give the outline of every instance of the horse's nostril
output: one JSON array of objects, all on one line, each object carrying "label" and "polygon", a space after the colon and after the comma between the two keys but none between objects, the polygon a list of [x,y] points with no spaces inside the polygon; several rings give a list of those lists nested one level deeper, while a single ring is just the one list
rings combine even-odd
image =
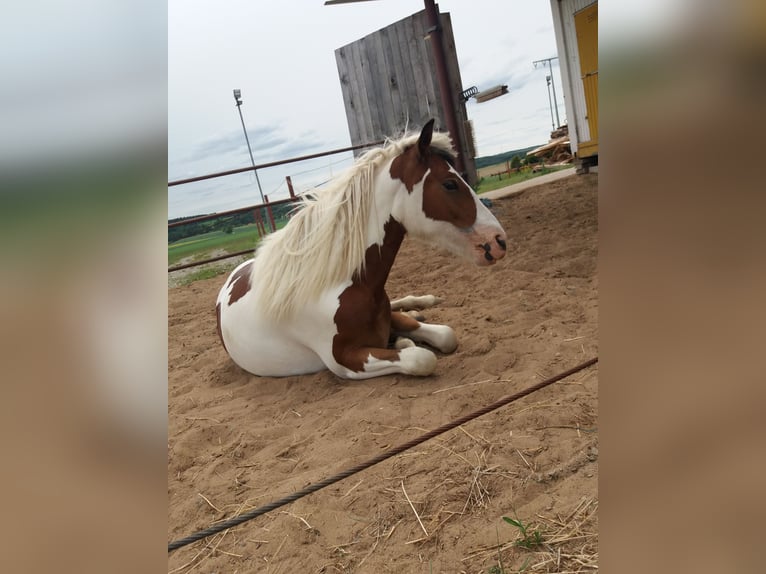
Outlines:
[{"label": "horse's nostril", "polygon": [[481,247],[483,248],[485,252],[489,253],[491,249],[491,247],[489,243],[484,243]]},{"label": "horse's nostril", "polygon": [[497,237],[496,235],[496,240],[500,247],[504,250],[508,249],[507,248],[506,243],[507,242],[503,239],[498,235]]},{"label": "horse's nostril", "polygon": [[486,260],[491,262],[495,259],[494,258],[489,251],[486,251],[484,256]]}]

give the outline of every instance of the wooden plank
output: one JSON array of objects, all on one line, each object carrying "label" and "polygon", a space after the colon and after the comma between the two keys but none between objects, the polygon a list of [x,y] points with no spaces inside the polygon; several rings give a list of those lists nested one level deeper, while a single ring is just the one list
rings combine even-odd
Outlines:
[{"label": "wooden plank", "polygon": [[366,88],[364,81],[364,69],[362,63],[361,47],[359,41],[350,45],[351,49],[351,60],[353,73],[351,76],[354,87],[354,98],[357,104],[355,108],[361,141],[357,143],[363,143],[366,141],[373,141],[373,133]]},{"label": "wooden plank", "polygon": [[382,132],[382,128],[380,119],[380,85],[376,59],[374,54],[375,50],[374,40],[372,36],[368,35],[360,40],[360,46],[361,62],[363,73],[364,84],[366,88],[369,118],[371,122],[372,138],[379,138]]},{"label": "wooden plank", "polygon": [[464,160],[468,157],[468,151],[465,144],[466,138],[464,123],[467,118],[465,111],[464,103],[460,101],[459,95],[463,88],[459,70],[453,32],[450,15],[447,13],[441,13],[440,18],[446,66],[449,78],[450,96],[455,111],[457,116],[457,128],[460,132],[459,135],[461,147],[457,146],[458,142],[455,142],[457,150]]},{"label": "wooden plank", "polygon": [[355,104],[353,93],[353,87],[350,68],[350,63],[348,60],[348,47],[343,47],[335,50],[336,61],[347,120],[351,145],[356,145],[361,142],[360,138],[357,114],[354,108]]},{"label": "wooden plank", "polygon": [[422,35],[423,31],[416,14],[406,22],[406,28],[408,35],[408,53],[414,80],[413,86],[415,89],[412,93],[413,109],[415,114],[411,119],[411,127],[417,129],[425,123],[432,117],[436,117],[438,110],[434,110],[432,99],[433,95],[429,95],[427,86],[428,78],[427,69],[428,61],[422,49],[423,45]]},{"label": "wooden plank", "polygon": [[[425,39],[427,20],[425,11],[421,11],[335,51],[352,142],[357,143],[399,135],[407,128],[414,132],[432,117],[437,120],[436,127],[445,132],[447,128],[435,68],[435,60],[430,39]],[[462,87],[450,16],[441,14],[450,80],[450,94],[456,107],[461,137],[464,149],[458,150],[465,159],[471,156],[467,149],[464,123],[467,118],[464,103],[458,100]]]},{"label": "wooden plank", "polygon": [[370,40],[370,58],[373,63],[372,68],[374,72],[374,84],[376,108],[380,126],[380,132],[377,134],[379,138],[384,138],[391,135],[391,127],[393,123],[393,106],[387,65],[384,54],[383,45],[383,35],[381,30],[371,35]]},{"label": "wooden plank", "polygon": [[420,110],[420,104],[417,92],[417,83],[415,77],[416,62],[413,62],[412,55],[414,48],[414,35],[412,21],[411,17],[402,21],[397,28],[397,34],[399,41],[398,46],[404,72],[404,82],[402,91],[403,101],[403,110],[405,114],[405,120],[410,130],[415,126],[422,125],[422,114]]},{"label": "wooden plank", "polygon": [[393,58],[393,49],[392,42],[396,41],[395,34],[392,39],[393,27],[388,27],[383,29],[379,32],[380,46],[379,57],[381,58],[385,72],[384,79],[386,86],[388,98],[385,100],[390,103],[390,108],[387,107],[386,112],[387,116],[385,126],[386,136],[391,137],[397,136],[399,132],[399,122],[401,114],[401,103]]},{"label": "wooden plank", "polygon": [[399,37],[396,31],[396,27],[392,26],[388,31],[386,38],[388,42],[386,49],[386,59],[388,63],[389,82],[391,90],[391,100],[394,109],[393,126],[394,131],[390,134],[397,137],[401,135],[404,127],[404,112],[405,106],[404,95],[401,84],[404,73],[402,66],[402,59],[399,49]]},{"label": "wooden plank", "polygon": [[425,11],[415,14],[413,21],[415,34],[417,39],[417,47],[421,64],[421,80],[419,84],[420,91],[427,99],[428,119],[432,117],[436,119],[435,126],[439,131],[446,131],[446,124],[442,107],[439,87],[435,77],[435,64],[431,42],[431,38],[426,39],[427,19]]},{"label": "wooden plank", "polygon": [[[396,88],[393,95],[398,99],[398,115],[396,119],[397,136],[403,134],[410,116],[409,109],[409,94],[414,91],[414,79],[412,79],[412,70],[409,65],[405,66],[402,57],[403,46],[407,45],[407,39],[400,24],[391,28],[390,34],[391,48],[391,58],[394,71],[392,73],[396,80]],[[409,70],[409,76],[406,74]]]}]

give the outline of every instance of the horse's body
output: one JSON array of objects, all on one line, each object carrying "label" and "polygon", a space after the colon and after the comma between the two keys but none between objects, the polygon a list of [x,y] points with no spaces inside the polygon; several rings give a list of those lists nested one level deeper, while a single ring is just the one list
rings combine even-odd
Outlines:
[{"label": "horse's body", "polygon": [[[345,176],[307,200],[286,227],[266,237],[253,258],[237,267],[222,286],[216,305],[219,335],[228,353],[241,368],[260,376],[286,376],[316,372],[326,368],[342,378],[362,379],[393,373],[428,375],[435,369],[436,357],[431,350],[414,345],[422,341],[444,353],[455,351],[458,342],[449,326],[422,323],[405,313],[394,311],[385,290],[386,279],[406,233],[474,260],[478,265],[490,265],[505,255],[506,237],[502,227],[451,165],[453,154],[446,134],[432,134],[433,120],[418,135],[406,137],[365,154]],[[393,307],[426,308],[437,301],[433,296],[394,301]],[[394,348],[388,348],[391,337],[396,337]]]}]

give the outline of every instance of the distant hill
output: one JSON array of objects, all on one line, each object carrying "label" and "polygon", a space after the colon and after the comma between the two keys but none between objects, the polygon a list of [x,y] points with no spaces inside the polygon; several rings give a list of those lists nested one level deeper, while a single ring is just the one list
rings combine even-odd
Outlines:
[{"label": "distant hill", "polygon": [[511,159],[514,155],[518,155],[522,160],[526,155],[526,153],[538,147],[543,144],[536,145],[521,149],[513,150],[494,155],[475,158],[476,169],[481,168],[506,162],[506,161]]}]

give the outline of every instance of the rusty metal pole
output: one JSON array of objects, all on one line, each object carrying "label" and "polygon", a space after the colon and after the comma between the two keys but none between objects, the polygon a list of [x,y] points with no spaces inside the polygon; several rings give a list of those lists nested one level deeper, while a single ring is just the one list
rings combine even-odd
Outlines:
[{"label": "rusty metal pole", "polygon": [[295,197],[294,189],[292,183],[291,176],[287,175],[289,176],[286,176],[286,181],[290,197],[290,198],[294,199]]},{"label": "rusty metal pole", "polygon": [[254,215],[254,219],[259,237],[259,239],[265,236],[265,230],[263,226],[261,218],[260,209],[256,209],[253,211]]},{"label": "rusty metal pole", "polygon": [[462,174],[466,171],[462,156],[463,149],[461,133],[459,129],[447,67],[441,26],[438,9],[433,0],[425,0],[425,9],[429,27],[428,31],[435,60],[437,77],[439,85],[442,105],[448,130],[458,153],[456,169]]},{"label": "rusty metal pole", "polygon": [[271,206],[268,201],[268,197],[266,194],[265,198],[266,206],[269,219],[272,231],[272,232],[276,232],[276,227]]}]

